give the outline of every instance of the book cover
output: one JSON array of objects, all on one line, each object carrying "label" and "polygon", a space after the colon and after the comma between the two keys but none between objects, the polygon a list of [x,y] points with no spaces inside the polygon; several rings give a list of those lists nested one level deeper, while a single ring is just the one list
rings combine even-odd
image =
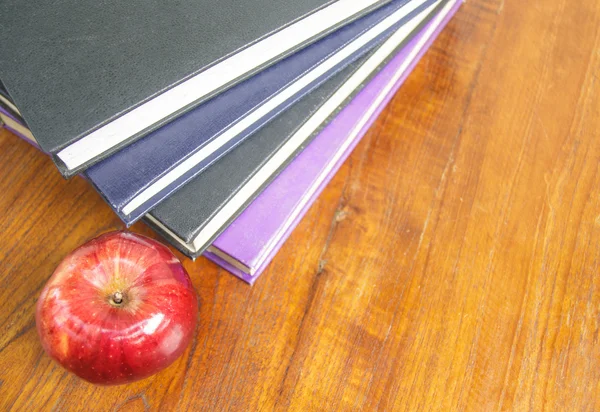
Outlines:
[{"label": "book cover", "polygon": [[346,26],[222,93],[86,170],[85,175],[126,224],[130,225],[184,184],[209,166],[304,95],[311,91],[342,68],[377,45],[388,35],[430,4],[434,0],[396,0]]},{"label": "book cover", "polygon": [[391,35],[382,45],[365,57],[355,62],[299,101],[270,123],[187,184],[146,215],[145,220],[184,253],[193,258],[197,257],[293,159],[375,74],[448,2],[439,0]]},{"label": "book cover", "polygon": [[246,209],[239,217],[232,222],[204,253],[206,257],[247,282],[252,284],[260,275],[310,207],[408,76],[419,60],[461,5],[461,0],[450,3],[390,62],[314,140]]},{"label": "book cover", "polygon": [[233,0],[209,1],[183,0],[173,4],[155,0],[125,2],[114,0],[99,2],[88,0],[60,2],[30,2],[22,0],[5,0],[0,5],[0,55],[0,77],[10,97],[43,150],[50,153],[64,175],[70,176],[189,110],[202,102],[355,19],[385,4],[390,0],[296,0],[240,2]]}]

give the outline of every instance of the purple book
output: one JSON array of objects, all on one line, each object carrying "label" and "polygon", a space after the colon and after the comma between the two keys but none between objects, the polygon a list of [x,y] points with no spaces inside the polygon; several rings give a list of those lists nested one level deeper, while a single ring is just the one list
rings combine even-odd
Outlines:
[{"label": "purple book", "polygon": [[460,7],[462,0],[449,2],[439,13],[369,84],[269,186],[213,243],[203,255],[250,284],[255,281],[272,259],[311,205],[352,151],[444,27]]}]

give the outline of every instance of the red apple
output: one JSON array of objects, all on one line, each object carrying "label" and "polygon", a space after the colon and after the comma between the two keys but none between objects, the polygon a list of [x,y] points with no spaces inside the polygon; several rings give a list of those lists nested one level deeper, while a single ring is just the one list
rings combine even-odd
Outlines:
[{"label": "red apple", "polygon": [[177,258],[163,245],[151,239],[127,232],[113,232],[101,236],[79,247],[62,261],[44,288],[37,303],[36,318],[37,329],[43,346],[47,353],[69,371],[90,382],[100,384],[121,384],[145,378],[165,368],[181,355],[192,339],[197,317],[197,297],[187,273]]}]

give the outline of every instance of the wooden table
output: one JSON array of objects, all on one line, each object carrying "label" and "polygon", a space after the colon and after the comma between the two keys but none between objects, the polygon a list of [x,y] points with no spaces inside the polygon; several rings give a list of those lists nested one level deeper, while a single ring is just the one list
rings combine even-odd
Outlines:
[{"label": "wooden table", "polygon": [[[43,353],[35,331],[34,306],[41,288],[60,260],[76,246],[100,233],[123,226],[83,179],[62,180],[50,160],[6,131],[0,132],[0,294],[0,409],[162,410],[455,410],[600,410],[600,2],[468,0],[253,288],[248,286],[206,260],[184,261],[202,301],[196,338],[184,356],[165,371],[140,383],[119,387],[95,387],[65,373]],[[154,236],[148,228],[139,223],[132,230]]]}]

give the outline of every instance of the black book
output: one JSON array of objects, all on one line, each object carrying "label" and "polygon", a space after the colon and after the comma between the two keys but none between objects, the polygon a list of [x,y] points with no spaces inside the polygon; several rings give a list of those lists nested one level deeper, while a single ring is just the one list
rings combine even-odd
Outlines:
[{"label": "black book", "polygon": [[320,38],[339,27],[384,4],[390,0],[256,0],[252,1],[224,0],[217,1],[183,0],[174,3],[155,0],[105,1],[86,0],[51,2],[5,0],[0,3],[0,75],[3,85],[3,101],[23,117],[40,147],[51,155],[63,174],[69,176],[98,161],[220,92]]}]

